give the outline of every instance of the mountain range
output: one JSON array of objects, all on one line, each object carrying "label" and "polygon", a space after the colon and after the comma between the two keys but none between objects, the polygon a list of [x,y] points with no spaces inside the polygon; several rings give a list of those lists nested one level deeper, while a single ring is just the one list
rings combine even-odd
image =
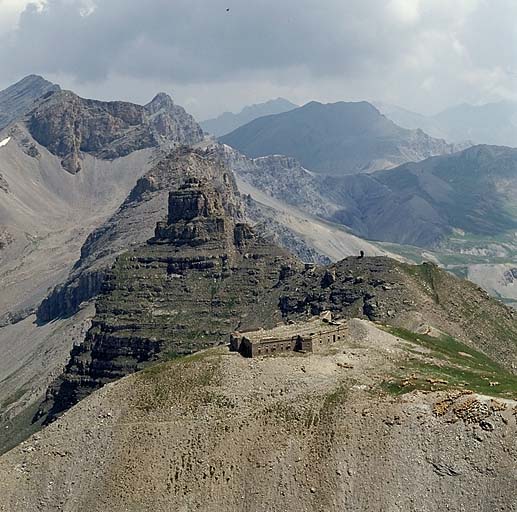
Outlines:
[{"label": "mountain range", "polygon": [[350,174],[394,167],[399,164],[410,161],[419,161],[431,156],[453,153],[457,148],[443,140],[432,138],[420,130],[408,130],[398,126],[380,113],[374,106],[366,102],[322,104],[317,102],[313,102],[285,113],[261,117],[220,138],[220,142],[231,146],[252,158],[276,154],[294,157],[306,168],[319,174],[337,175]]},{"label": "mountain range", "polygon": [[[517,322],[514,311],[463,276],[487,279],[483,264],[504,268],[506,282],[516,282],[515,256],[517,149],[484,145],[463,148],[396,125],[369,103],[310,104],[256,119],[214,142],[188,113],[162,92],[146,105],[85,99],[32,75],[0,94],[4,127],[0,129],[0,437],[0,511],[66,510],[258,510],[266,503],[274,510],[425,510],[444,510],[450,501],[481,510],[512,509],[516,456],[506,443],[515,435]],[[343,338],[311,351],[247,359],[226,347],[231,333],[259,331],[279,326],[294,332],[307,323],[347,326]],[[489,290],[497,296],[502,288],[491,280]]]},{"label": "mountain range", "polygon": [[510,101],[502,101],[480,105],[463,104],[451,107],[431,116],[426,116],[395,106],[379,102],[374,103],[381,112],[400,126],[410,129],[421,129],[433,137],[443,138],[451,142],[462,143],[469,141],[479,144],[503,145],[517,148],[517,104]]}]

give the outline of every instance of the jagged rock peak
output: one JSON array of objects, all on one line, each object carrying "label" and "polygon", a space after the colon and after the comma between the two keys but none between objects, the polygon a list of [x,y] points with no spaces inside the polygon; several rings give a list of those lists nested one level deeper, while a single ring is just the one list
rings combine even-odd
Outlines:
[{"label": "jagged rock peak", "polygon": [[179,245],[187,244],[193,246],[216,241],[225,241],[227,245],[231,246],[235,236],[233,232],[235,221],[232,215],[228,215],[224,207],[225,198],[233,196],[229,180],[223,178],[222,186],[219,190],[206,179],[195,176],[189,176],[177,189],[170,192],[168,200],[168,217],[166,223],[162,222],[157,223],[154,241],[162,240]]},{"label": "jagged rock peak", "polygon": [[81,255],[67,281],[54,289],[38,308],[37,316],[40,323],[45,323],[56,318],[66,317],[76,312],[82,302],[95,297],[100,291],[102,282],[117,255],[122,253],[130,246],[139,246],[155,236],[157,221],[168,219],[168,199],[170,191],[176,191],[191,178],[195,178],[216,188],[223,197],[222,203],[227,219],[233,219],[236,224],[244,220],[244,210],[233,174],[223,165],[214,160],[214,156],[203,151],[181,146],[162,155],[138,181],[116,214],[96,230],[92,232],[81,249]]},{"label": "jagged rock peak", "polygon": [[215,215],[224,215],[224,210],[220,202],[220,198],[209,191],[207,182],[196,178],[189,178],[180,188],[177,192],[171,192],[169,195],[169,203],[168,220],[169,224],[182,220],[188,221],[198,217],[209,217]]},{"label": "jagged rock peak", "polygon": [[81,98],[69,90],[50,95],[45,95],[28,114],[25,121],[31,134],[37,142],[62,159],[63,168],[74,174],[80,171],[83,154],[90,154],[102,159],[114,159],[142,149],[183,144],[188,145],[194,144],[204,139],[203,131],[193,118],[181,107],[174,104],[171,98],[163,94],[158,95],[147,107],[123,101],[112,101],[108,102]]},{"label": "jagged rock peak", "polygon": [[163,92],[160,92],[145,106],[146,110],[153,114],[162,110],[166,110],[170,109],[174,107],[174,102],[172,98],[167,94]]}]

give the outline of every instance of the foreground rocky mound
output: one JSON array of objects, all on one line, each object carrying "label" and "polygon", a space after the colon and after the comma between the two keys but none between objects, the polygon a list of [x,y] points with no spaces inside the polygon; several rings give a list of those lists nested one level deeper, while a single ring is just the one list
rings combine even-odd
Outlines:
[{"label": "foreground rocky mound", "polygon": [[171,511],[319,511],[370,510],[444,512],[448,510],[514,510],[517,460],[515,401],[462,390],[454,392],[427,374],[427,390],[397,395],[388,390],[394,372],[404,366],[408,380],[413,378],[412,360],[419,363],[418,375],[424,375],[427,364],[441,362],[443,368],[476,368],[480,375],[495,378],[479,353],[460,345],[445,358],[444,353],[392,335],[365,321],[351,320],[348,339],[328,353],[255,359],[246,359],[222,347],[148,369],[97,391],[39,434],[0,458],[0,510],[12,512],[51,511]]}]

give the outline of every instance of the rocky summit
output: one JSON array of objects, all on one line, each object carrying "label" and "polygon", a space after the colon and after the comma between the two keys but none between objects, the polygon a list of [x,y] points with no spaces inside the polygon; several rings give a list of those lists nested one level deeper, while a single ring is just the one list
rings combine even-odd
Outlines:
[{"label": "rocky summit", "polygon": [[6,127],[13,121],[27,113],[32,107],[34,102],[47,93],[55,92],[60,90],[59,86],[50,82],[39,76],[35,75],[29,75],[6,89],[0,92],[0,130]]},{"label": "rocky summit", "polygon": [[168,219],[157,224],[154,236],[146,244],[118,257],[104,284],[103,292],[97,303],[97,314],[83,344],[74,348],[64,373],[53,386],[48,399],[40,414],[48,414],[50,419],[105,383],[140,369],[148,362],[161,357],[181,356],[205,348],[225,343],[232,330],[274,326],[282,318],[278,307],[280,290],[279,286],[285,265],[296,267],[302,265],[287,253],[256,236],[251,228],[242,222],[242,210],[232,175],[226,172],[214,177],[212,181],[203,180],[185,168],[184,181],[168,197]]}]

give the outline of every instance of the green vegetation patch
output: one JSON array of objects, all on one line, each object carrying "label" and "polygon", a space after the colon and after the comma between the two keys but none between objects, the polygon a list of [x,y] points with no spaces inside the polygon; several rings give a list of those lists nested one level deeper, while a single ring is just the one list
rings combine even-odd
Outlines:
[{"label": "green vegetation patch", "polygon": [[174,359],[176,360],[156,364],[148,367],[136,375],[140,391],[135,405],[137,409],[149,412],[159,410],[172,405],[184,405],[190,408],[196,408],[201,405],[216,402],[221,402],[220,397],[211,388],[217,386],[222,379],[221,363],[218,357],[218,351],[212,350]]},{"label": "green vegetation patch", "polygon": [[517,377],[484,354],[448,335],[436,337],[416,333],[400,328],[385,325],[383,329],[395,336],[425,349],[424,353],[417,350],[409,350],[410,355],[401,368],[389,380],[382,382],[382,388],[392,394],[399,395],[415,390],[468,389],[481,394],[504,398],[517,398]]}]

